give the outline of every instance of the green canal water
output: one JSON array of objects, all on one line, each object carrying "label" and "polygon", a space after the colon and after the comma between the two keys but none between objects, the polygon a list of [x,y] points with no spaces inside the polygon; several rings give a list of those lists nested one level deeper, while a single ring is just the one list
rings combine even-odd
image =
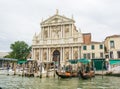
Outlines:
[{"label": "green canal water", "polygon": [[120,89],[120,78],[118,77],[109,77],[105,76],[104,75],[103,80],[101,76],[96,76],[94,79],[90,80],[82,80],[77,78],[65,79],[58,79],[57,77],[55,78],[41,78],[43,79],[37,78],[31,78],[18,76],[14,76],[0,75],[0,87],[2,87],[2,89]]}]

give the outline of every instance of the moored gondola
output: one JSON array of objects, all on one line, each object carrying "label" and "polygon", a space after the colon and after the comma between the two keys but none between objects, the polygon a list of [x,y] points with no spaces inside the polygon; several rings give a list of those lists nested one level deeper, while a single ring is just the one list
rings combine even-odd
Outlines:
[{"label": "moored gondola", "polygon": [[71,73],[67,72],[63,73],[58,73],[60,72],[56,71],[57,76],[61,78],[71,78],[72,77]]},{"label": "moored gondola", "polygon": [[79,78],[86,79],[92,79],[90,78],[95,77],[95,75],[94,71],[91,71],[87,73],[80,71],[78,72]]}]

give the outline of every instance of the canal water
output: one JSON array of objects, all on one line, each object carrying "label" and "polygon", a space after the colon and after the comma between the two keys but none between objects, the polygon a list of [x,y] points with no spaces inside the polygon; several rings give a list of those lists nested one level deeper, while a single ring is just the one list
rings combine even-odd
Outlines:
[{"label": "canal water", "polygon": [[18,76],[14,76],[0,75],[0,87],[3,89],[120,89],[120,78],[118,77],[112,77],[104,76],[103,78],[100,76],[96,76],[94,79],[90,80],[84,80],[76,78],[66,79],[58,79],[57,77],[55,78],[41,78],[43,79],[37,78],[31,78]]}]

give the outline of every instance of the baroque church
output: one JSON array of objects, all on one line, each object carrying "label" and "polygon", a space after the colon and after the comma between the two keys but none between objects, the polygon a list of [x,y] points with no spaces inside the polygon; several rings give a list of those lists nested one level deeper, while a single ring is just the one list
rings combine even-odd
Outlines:
[{"label": "baroque church", "polygon": [[62,65],[63,65],[67,62],[65,61],[72,59],[72,60],[76,59],[83,58],[81,50],[82,50],[82,44],[86,43],[90,43],[91,41],[91,33],[83,34],[76,29],[75,22],[73,18],[68,18],[64,16],[60,15],[59,14],[57,10],[55,14],[55,15],[41,22],[41,32],[37,35],[35,34],[33,38],[32,49],[32,58],[40,62],[53,62],[53,61],[57,62]]}]

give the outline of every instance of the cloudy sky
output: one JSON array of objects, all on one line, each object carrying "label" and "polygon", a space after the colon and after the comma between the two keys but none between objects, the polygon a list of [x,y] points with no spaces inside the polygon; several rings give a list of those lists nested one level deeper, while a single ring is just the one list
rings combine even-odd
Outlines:
[{"label": "cloudy sky", "polygon": [[10,51],[10,44],[15,42],[16,41],[21,40],[19,41],[24,41],[30,45],[32,44],[32,39],[35,32],[38,33],[40,32],[40,23],[42,19],[44,20],[52,16],[56,13],[56,9],[59,9],[59,14],[71,18],[72,14],[76,23],[75,22],[76,26],[79,29],[81,29],[81,32],[86,33],[90,32],[91,34],[92,32],[92,40],[95,41],[102,41],[104,40],[106,36],[117,34],[120,34],[120,0],[0,0],[0,51]]}]

